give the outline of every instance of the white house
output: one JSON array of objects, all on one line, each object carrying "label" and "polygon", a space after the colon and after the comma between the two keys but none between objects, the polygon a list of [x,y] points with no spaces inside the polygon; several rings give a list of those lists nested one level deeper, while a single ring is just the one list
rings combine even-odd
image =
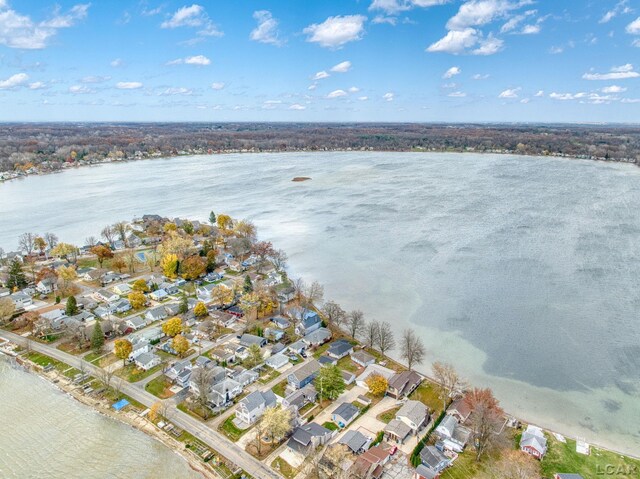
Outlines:
[{"label": "white house", "polygon": [[13,301],[16,308],[23,308],[32,305],[33,303],[32,297],[24,292],[20,291],[10,295],[10,299]]},{"label": "white house", "polygon": [[150,352],[146,352],[139,355],[135,360],[135,364],[140,368],[146,371],[162,363],[160,357]]},{"label": "white house", "polygon": [[53,292],[55,288],[56,284],[56,283],[55,279],[51,278],[45,278],[38,282],[36,286],[36,290],[42,294],[49,294]]},{"label": "white house", "polygon": [[263,415],[265,408],[276,406],[276,396],[271,390],[265,391],[267,392],[254,391],[240,401],[236,410],[236,417],[246,424],[252,424]]},{"label": "white house", "polygon": [[155,291],[154,291],[149,294],[150,298],[154,300],[155,301],[162,301],[168,298],[168,293],[163,289],[159,289]]},{"label": "white house", "polygon": [[116,294],[121,295],[126,295],[132,292],[132,288],[127,283],[123,283],[117,285],[113,287],[113,290]]}]

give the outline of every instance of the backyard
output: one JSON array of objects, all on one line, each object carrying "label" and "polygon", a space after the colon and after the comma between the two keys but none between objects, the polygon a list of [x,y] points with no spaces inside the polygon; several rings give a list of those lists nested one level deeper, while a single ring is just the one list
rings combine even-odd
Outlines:
[{"label": "backyard", "polygon": [[148,392],[161,399],[166,399],[173,396],[175,394],[169,389],[173,386],[171,382],[165,375],[161,375],[146,384],[145,389]]}]

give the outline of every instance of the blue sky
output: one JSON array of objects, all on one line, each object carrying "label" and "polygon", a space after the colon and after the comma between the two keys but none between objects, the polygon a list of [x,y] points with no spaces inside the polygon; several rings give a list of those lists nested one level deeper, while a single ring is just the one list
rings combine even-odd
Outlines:
[{"label": "blue sky", "polygon": [[465,0],[242,0],[184,2],[169,0],[95,1],[0,0],[0,121],[295,121],[592,122],[640,122],[640,0]]}]

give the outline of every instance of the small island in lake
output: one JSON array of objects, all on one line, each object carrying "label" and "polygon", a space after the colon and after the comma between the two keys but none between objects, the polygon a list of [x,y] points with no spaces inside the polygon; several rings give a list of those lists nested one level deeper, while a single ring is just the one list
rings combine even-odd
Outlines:
[{"label": "small island in lake", "polygon": [[295,177],[290,181],[297,182],[302,182],[307,181],[312,179],[309,177]]}]

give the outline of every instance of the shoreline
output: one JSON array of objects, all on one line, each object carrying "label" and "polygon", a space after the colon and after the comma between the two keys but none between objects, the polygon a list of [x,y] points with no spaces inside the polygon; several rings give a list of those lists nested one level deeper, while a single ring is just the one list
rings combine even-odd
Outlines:
[{"label": "shoreline", "polygon": [[211,153],[201,152],[203,153],[176,154],[139,158],[131,158],[80,164],[54,170],[37,171],[32,173],[23,172],[23,174],[8,178],[2,178],[3,174],[13,173],[9,171],[0,171],[0,184],[11,181],[18,180],[34,176],[43,176],[62,173],[68,170],[73,170],[90,167],[98,167],[103,165],[177,158],[188,158],[198,156],[212,156],[239,154],[243,155],[252,154],[277,154],[288,153],[292,154],[299,153],[305,154],[310,153],[318,154],[325,153],[405,153],[468,154],[491,155],[507,155],[526,158],[552,158],[572,160],[633,165],[640,168],[640,164],[630,159],[583,158],[571,155],[555,154],[544,155],[521,153],[506,151],[469,151],[426,149],[398,150],[358,149],[326,149],[324,150],[273,150],[251,151],[219,151]]},{"label": "shoreline", "polygon": [[128,426],[159,442],[187,463],[188,467],[195,472],[199,473],[204,479],[221,479],[221,476],[214,471],[186,448],[184,444],[172,438],[144,417],[131,412],[117,412],[111,409],[106,399],[95,398],[84,395],[78,391],[78,387],[72,384],[68,378],[61,376],[54,370],[50,372],[44,372],[43,368],[29,360],[24,358],[19,355],[13,356],[0,349],[0,356],[5,357],[10,361],[15,361],[15,366],[20,367],[24,372],[34,374],[48,383],[55,389],[81,404],[90,408],[102,416]]}]

